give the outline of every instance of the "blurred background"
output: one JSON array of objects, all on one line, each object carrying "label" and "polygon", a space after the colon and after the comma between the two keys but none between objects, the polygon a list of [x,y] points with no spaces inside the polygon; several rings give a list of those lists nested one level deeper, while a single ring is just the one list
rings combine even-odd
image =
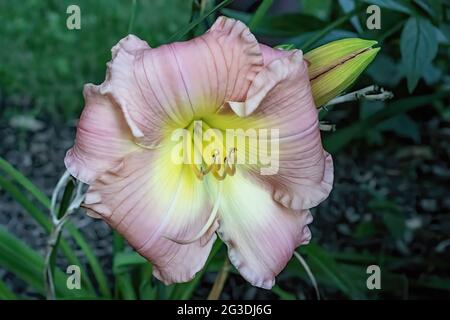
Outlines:
[{"label": "blurred background", "polygon": [[[248,24],[259,41],[271,45],[292,45],[306,52],[329,41],[351,37],[377,40],[381,50],[375,60],[349,91],[375,84],[393,92],[394,99],[384,102],[357,101],[334,106],[321,113],[321,118],[336,126],[336,131],[323,133],[325,147],[333,155],[335,163],[335,184],[329,199],[313,210],[312,244],[298,249],[317,280],[322,299],[425,299],[450,297],[450,104],[450,49],[450,0],[413,0],[409,1],[375,0],[275,0],[271,1],[155,0],[144,1],[106,0],[29,0],[23,1],[1,0],[0,5],[0,174],[0,299],[39,299],[45,297],[43,270],[46,244],[51,225],[49,213],[49,197],[64,169],[63,159],[75,136],[75,126],[83,106],[82,89],[84,83],[99,83],[103,81],[111,47],[130,31],[154,47],[181,38],[187,39],[204,32],[219,14],[237,18]],[[272,292],[249,286],[226,262],[226,248],[218,242],[206,267],[191,283],[166,287],[151,277],[151,266],[136,254],[102,222],[88,218],[81,209],[66,227],[59,245],[55,271],[57,298],[173,299],[206,299],[219,275],[226,276],[223,289],[215,287],[215,296],[226,299],[316,299],[315,291],[305,270],[297,260],[292,260],[279,277]],[[67,264],[79,264],[82,269],[82,291],[65,291]],[[66,26],[67,6],[77,4],[81,11],[81,30],[69,30]],[[381,270],[381,290],[369,290],[366,285],[368,265],[378,265]],[[372,4],[380,7],[381,29],[369,30],[366,23],[370,15],[365,11]]]}]

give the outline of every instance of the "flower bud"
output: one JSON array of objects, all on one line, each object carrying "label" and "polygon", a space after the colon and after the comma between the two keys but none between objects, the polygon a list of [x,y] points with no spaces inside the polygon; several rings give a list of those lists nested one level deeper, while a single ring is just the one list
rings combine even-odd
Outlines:
[{"label": "flower bud", "polygon": [[380,48],[372,48],[378,42],[371,40],[367,40],[356,38],[349,38],[335,41],[317,48],[305,54],[304,57],[309,63],[309,75],[315,104],[319,107],[325,104],[337,96],[350,86],[374,59]]}]

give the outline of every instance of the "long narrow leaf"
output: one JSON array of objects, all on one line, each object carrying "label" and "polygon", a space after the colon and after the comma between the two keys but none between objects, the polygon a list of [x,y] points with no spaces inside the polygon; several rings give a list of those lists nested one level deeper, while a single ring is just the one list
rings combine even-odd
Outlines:
[{"label": "long narrow leaf", "polygon": [[[99,285],[100,292],[107,298],[111,296],[111,292],[105,274],[102,269],[99,262],[90,246],[79,231],[72,223],[68,222],[66,228],[77,244],[85,255],[96,279]],[[23,175],[5,160],[0,157],[0,169],[4,171],[11,176],[14,180],[16,182],[27,190],[42,204],[48,209],[50,206],[50,199],[43,193],[27,178]],[[46,215],[41,212],[30,202],[25,197],[21,197],[26,201],[21,201],[20,203],[44,229],[48,234],[51,229],[51,224]],[[75,256],[67,243],[63,241],[61,247],[63,254],[68,258],[70,262],[81,266],[78,260],[73,259]],[[84,278],[88,278],[83,280],[88,287],[93,290],[93,286],[88,277]],[[22,193],[16,188],[9,189],[14,191],[15,195]]]},{"label": "long narrow leaf", "polygon": [[17,183],[23,187],[28,191],[42,204],[46,207],[50,207],[50,201],[46,195],[35,185],[28,179],[19,171],[12,166],[11,164],[1,157],[0,158],[0,170],[2,170],[12,177]]},{"label": "long narrow leaf", "polygon": [[169,38],[168,42],[178,41],[182,39],[185,35],[199,24],[205,19],[212,14],[221,9],[232,2],[234,0],[224,0],[209,11],[199,17],[191,22],[185,27],[180,30],[174,34]]},{"label": "long narrow leaf", "polygon": [[0,300],[17,300],[17,299],[16,295],[12,292],[2,280],[0,280]]},{"label": "long narrow leaf", "polygon": [[[44,294],[45,290],[43,274],[44,266],[44,258],[20,240],[15,237],[2,227],[0,227],[0,266],[14,274],[25,282],[39,293]],[[96,297],[83,287],[79,290],[69,290],[66,285],[67,276],[58,269],[55,269],[55,289],[58,297],[73,298],[83,298],[88,297],[92,298]],[[82,273],[82,278],[87,276]]]},{"label": "long narrow leaf", "polygon": [[[0,176],[0,186],[13,197],[13,199],[23,207],[35,220],[44,230],[46,233],[50,233],[51,229],[51,224],[46,215],[40,210],[29,200],[24,196],[16,186],[7,180]],[[62,253],[64,254],[70,264],[78,265],[82,270],[83,274],[87,274],[83,268],[82,269],[82,264],[68,244],[64,239],[61,239],[60,245]],[[82,278],[84,284],[88,287],[90,291],[94,292],[94,288],[88,276]]]}]

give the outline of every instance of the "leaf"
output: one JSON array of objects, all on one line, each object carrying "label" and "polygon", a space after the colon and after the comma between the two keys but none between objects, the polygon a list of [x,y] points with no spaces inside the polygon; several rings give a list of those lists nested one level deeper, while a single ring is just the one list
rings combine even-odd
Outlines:
[{"label": "leaf", "polygon": [[[45,294],[44,279],[43,275],[44,267],[44,258],[20,240],[10,234],[7,230],[0,226],[0,266],[12,273],[27,283],[31,287],[41,294]],[[82,287],[80,290],[69,290],[66,285],[67,275],[56,269],[55,272],[55,288],[57,297],[72,298],[80,298],[87,297],[94,298],[95,296]],[[84,274],[82,272],[82,279]]]},{"label": "leaf", "polygon": [[134,288],[133,285],[131,274],[127,273],[122,273],[124,274],[121,274],[116,277],[119,290],[121,297],[125,300],[136,300],[137,296]]},{"label": "leaf", "polygon": [[8,288],[4,282],[0,279],[0,300],[16,300],[17,298],[15,294]]},{"label": "leaf", "polygon": [[413,13],[413,10],[410,4],[407,3],[407,1],[401,0],[364,0],[362,1],[370,5],[377,5],[382,8],[391,9],[389,10],[397,11],[402,13],[411,14]]},{"label": "leaf", "polygon": [[393,237],[397,239],[401,239],[406,231],[405,217],[398,205],[393,202],[389,200],[381,199],[374,199],[369,202],[368,206],[373,210],[380,213],[383,219],[383,221]]},{"label": "leaf", "polygon": [[363,100],[360,104],[360,119],[366,119],[377,112],[385,108],[385,103],[382,101],[374,101]]},{"label": "leaf", "polygon": [[438,0],[414,0],[415,3],[422,9],[431,17],[437,19],[439,19],[443,11],[442,4],[442,2]]},{"label": "leaf", "polygon": [[385,54],[379,54],[368,68],[367,72],[373,79],[378,85],[386,86],[392,88],[396,86],[400,81],[404,75],[402,69],[399,65],[394,59],[389,56]]},{"label": "leaf", "polygon": [[141,266],[140,275],[139,297],[142,300],[154,300],[156,297],[156,288],[153,287],[152,282],[152,265],[149,263],[147,263]]},{"label": "leaf", "polygon": [[[99,285],[101,293],[106,297],[110,297],[111,294],[107,283],[106,276],[101,267],[99,262],[92,249],[78,230],[72,223],[67,222],[65,226],[69,233],[74,239],[77,244],[85,255]],[[0,186],[3,186],[8,193],[28,212],[48,234],[51,229],[51,224],[48,217],[23,195],[23,193],[11,183],[0,176]],[[19,171],[17,170],[5,160],[0,157],[0,170],[2,170],[13,178],[13,180],[28,191],[43,205],[48,209],[50,208],[50,199],[43,193],[27,178]],[[81,266],[81,264],[65,240],[63,239],[61,243],[61,249],[63,253],[68,259],[70,263]],[[93,291],[94,289],[89,277],[83,277],[83,283],[89,287]]]},{"label": "leaf", "polygon": [[48,208],[50,207],[50,201],[46,195],[35,185],[29,180],[19,171],[17,170],[10,164],[4,159],[0,156],[0,170],[2,170],[13,178],[17,183],[23,187],[28,191],[43,205]]},{"label": "leaf", "polygon": [[405,114],[402,114],[387,120],[379,124],[376,128],[382,131],[391,131],[402,137],[413,139],[415,143],[420,143],[420,129],[417,125],[415,121]]},{"label": "leaf", "polygon": [[280,299],[285,300],[296,300],[296,296],[293,294],[286,291],[282,289],[277,285],[276,285],[272,288],[272,292],[277,295]]},{"label": "leaf", "polygon": [[355,139],[363,137],[371,128],[389,118],[409,111],[415,108],[430,104],[434,101],[450,96],[450,91],[442,91],[435,94],[420,96],[410,97],[395,101],[391,103],[385,108],[375,113],[366,119],[359,121],[348,127],[342,129],[338,129],[335,133],[326,137],[323,142],[325,149],[331,153],[335,153]]},{"label": "leaf", "polygon": [[[251,30],[254,34],[272,37],[292,37],[302,35],[307,32],[317,30],[321,28],[323,24],[322,21],[314,17],[300,13],[284,13],[286,14],[272,15],[267,15],[262,18],[260,23],[255,28],[251,28]],[[226,8],[220,11],[226,16],[240,20],[248,25],[252,18],[252,14]]]},{"label": "leaf", "polygon": [[174,34],[168,39],[168,42],[178,41],[182,39],[185,35],[199,24],[209,16],[232,2],[234,0],[224,0],[209,11],[199,17],[191,22],[186,26],[182,28]]},{"label": "leaf", "polygon": [[302,0],[301,3],[303,4],[302,9],[303,12],[307,14],[318,18],[322,20],[326,20],[329,18],[331,11],[332,5],[332,1],[330,0],[323,0],[319,1],[315,0]]},{"label": "leaf", "polygon": [[[339,3],[344,12],[347,13],[355,9],[355,0],[339,0]],[[359,20],[357,16],[355,16],[351,18],[350,21],[357,32],[361,34],[362,32],[363,34],[363,30]]]},{"label": "leaf", "polygon": [[421,17],[411,17],[404,26],[401,36],[400,45],[402,60],[402,65],[406,72],[408,87],[409,92],[413,92],[420,78],[422,77],[425,72],[426,68],[433,60],[436,56],[438,51],[438,41],[435,27],[427,20]]},{"label": "leaf", "polygon": [[250,29],[253,29],[259,25],[264,17],[271,6],[273,2],[273,0],[262,0],[261,4],[260,4],[250,21],[249,25],[248,25]]},{"label": "leaf", "polygon": [[[27,199],[21,191],[13,184],[7,180],[0,176],[0,185],[5,191],[9,193],[14,200],[23,207],[30,216],[49,234],[51,229],[51,224],[46,215],[34,205],[31,201]],[[82,265],[80,261],[72,250],[67,242],[63,239],[61,239],[60,246],[63,253],[68,259],[69,263],[80,266],[83,273],[86,271],[81,267]],[[95,291],[89,277],[82,277],[83,284],[87,286],[91,291]]]},{"label": "leaf", "polygon": [[310,244],[307,246],[302,247],[304,252],[306,252],[308,256],[308,263],[313,271],[319,269],[335,284],[335,286],[341,290],[347,295],[352,298],[359,298],[363,295],[354,287],[350,278],[346,274],[340,267],[339,263],[334,260],[327,252],[315,244]]},{"label": "leaf", "polygon": [[133,250],[128,252],[119,252],[114,255],[113,264],[113,273],[117,275],[128,272],[132,269],[136,268],[137,266],[141,266],[150,263],[146,259]]}]

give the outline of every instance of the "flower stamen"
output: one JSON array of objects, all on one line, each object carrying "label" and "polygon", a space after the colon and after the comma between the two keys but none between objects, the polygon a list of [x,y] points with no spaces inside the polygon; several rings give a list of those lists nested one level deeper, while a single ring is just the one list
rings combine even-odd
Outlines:
[{"label": "flower stamen", "polygon": [[198,168],[195,164],[191,164],[192,169],[194,173],[199,180],[203,180],[203,177],[210,173],[218,180],[221,181],[225,179],[227,175],[234,176],[236,172],[236,161],[237,159],[236,154],[237,148],[232,148],[229,152],[228,156],[224,158],[223,169],[222,168],[222,164],[217,162],[220,154],[219,150],[216,149],[212,157],[213,162],[205,169],[202,167]]}]

